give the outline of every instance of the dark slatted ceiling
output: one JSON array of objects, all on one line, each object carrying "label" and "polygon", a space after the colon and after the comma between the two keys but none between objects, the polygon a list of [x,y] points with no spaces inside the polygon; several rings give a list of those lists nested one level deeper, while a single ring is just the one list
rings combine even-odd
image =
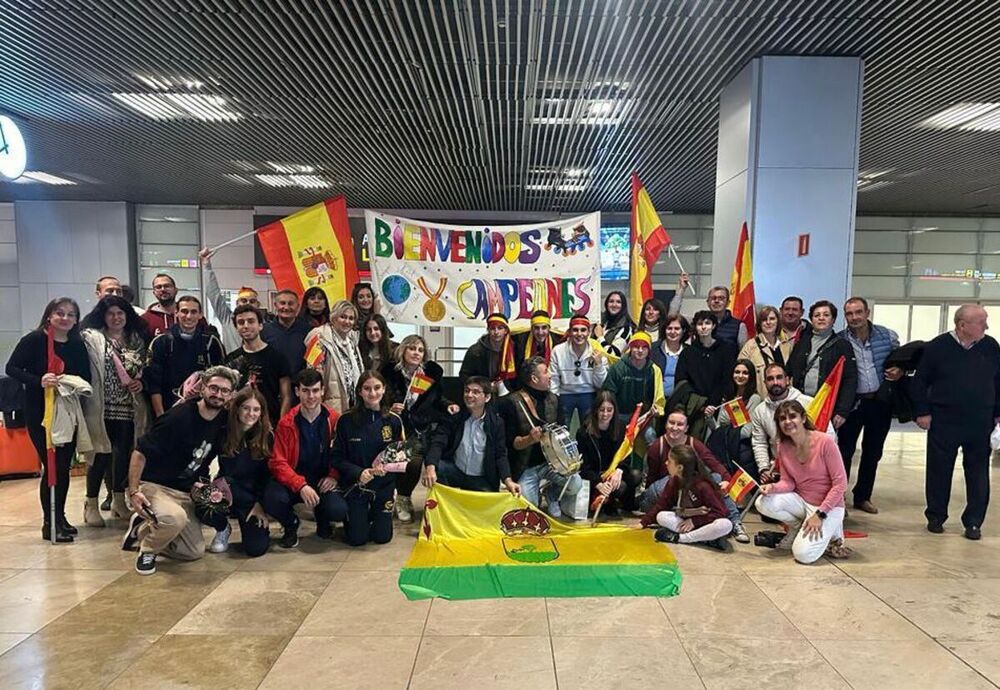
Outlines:
[{"label": "dark slatted ceiling", "polygon": [[[77,186],[0,183],[0,200],[39,198],[214,204],[306,204],[343,191],[352,206],[543,211],[626,210],[629,202],[628,173],[638,169],[661,210],[704,212],[713,209],[719,92],[750,58],[763,54],[863,56],[866,63],[860,170],[872,178],[859,191],[858,212],[1000,214],[1000,131],[943,130],[917,127],[928,117],[960,102],[1000,102],[1000,4],[994,0],[460,0],[287,0],[118,0],[58,1],[0,0],[0,111],[19,120],[29,144],[29,168],[77,181]],[[124,103],[167,103],[174,119],[152,119]],[[201,121],[183,103],[220,114],[237,113],[238,120]],[[267,182],[316,186],[269,187]]]}]

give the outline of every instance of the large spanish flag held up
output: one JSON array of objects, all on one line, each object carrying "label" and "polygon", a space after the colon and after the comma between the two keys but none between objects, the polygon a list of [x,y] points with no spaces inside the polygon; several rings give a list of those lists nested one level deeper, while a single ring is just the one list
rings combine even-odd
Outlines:
[{"label": "large spanish flag held up", "polygon": [[839,393],[845,360],[844,356],[841,356],[820,388],[806,411],[808,416],[818,430],[826,432],[833,415],[833,410]]},{"label": "large spanish flag held up", "polygon": [[270,268],[275,285],[279,290],[290,289],[301,295],[310,287],[319,287],[324,290],[331,305],[338,300],[350,298],[351,291],[359,279],[348,222],[346,199],[340,196],[309,207],[258,230],[258,238]]},{"label": "large spanish flag held up", "polygon": [[731,280],[729,308],[734,317],[741,321],[746,325],[748,336],[752,338],[756,335],[755,326],[755,297],[752,268],[751,249],[747,223],[743,222]]},{"label": "large spanish flag held up", "polygon": [[430,490],[417,542],[397,581],[402,592],[411,600],[437,597],[447,599],[472,599],[514,597],[660,596],[676,595],[682,581],[673,553],[663,544],[655,541],[650,531],[604,525],[580,527],[554,521],[521,497],[505,493],[470,492],[437,484]]},{"label": "large spanish flag held up", "polygon": [[663,250],[671,243],[671,239],[659,218],[648,193],[636,173],[632,173],[632,204],[630,246],[630,276],[629,305],[630,315],[634,323],[639,323],[642,306],[645,301],[653,297],[652,276],[652,268]]}]

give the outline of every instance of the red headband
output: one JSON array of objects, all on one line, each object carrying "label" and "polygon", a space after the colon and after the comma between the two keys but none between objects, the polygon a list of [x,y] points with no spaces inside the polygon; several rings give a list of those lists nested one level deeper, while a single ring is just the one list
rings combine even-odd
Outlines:
[{"label": "red headband", "polygon": [[581,325],[590,328],[591,324],[588,318],[584,316],[573,316],[570,320],[569,324],[571,328],[575,326]]}]

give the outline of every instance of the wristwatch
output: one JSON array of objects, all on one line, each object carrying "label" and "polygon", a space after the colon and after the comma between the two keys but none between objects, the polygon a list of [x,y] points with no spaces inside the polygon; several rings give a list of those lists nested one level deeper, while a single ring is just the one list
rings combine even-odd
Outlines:
[{"label": "wristwatch", "polygon": [[820,510],[817,510],[815,514],[822,520],[825,520],[827,517],[827,513],[824,512]]}]

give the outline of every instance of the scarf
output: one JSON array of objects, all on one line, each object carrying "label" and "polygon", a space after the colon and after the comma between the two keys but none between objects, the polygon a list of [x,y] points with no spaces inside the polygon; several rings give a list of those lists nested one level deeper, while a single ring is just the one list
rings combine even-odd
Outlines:
[{"label": "scarf", "polygon": [[354,407],[356,400],[356,386],[363,369],[363,363],[357,346],[351,337],[352,332],[344,336],[339,335],[333,328],[328,326],[330,336],[327,340],[332,360],[331,364],[337,369],[341,382],[347,391],[349,406]]},{"label": "scarf", "polygon": [[[534,336],[529,333],[526,343],[524,353],[524,362],[536,356],[534,352],[535,346]],[[552,346],[552,337],[550,333],[546,338],[543,347],[542,354],[538,355],[544,358],[547,365],[550,362]]]}]

